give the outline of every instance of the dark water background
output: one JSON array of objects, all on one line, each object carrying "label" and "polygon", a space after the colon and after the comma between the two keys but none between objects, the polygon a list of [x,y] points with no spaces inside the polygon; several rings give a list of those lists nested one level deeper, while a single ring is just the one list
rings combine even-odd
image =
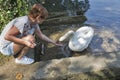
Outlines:
[{"label": "dark water background", "polygon": [[67,12],[68,14],[68,16],[76,16],[77,12],[76,14],[77,10],[79,12],[84,13],[85,17],[86,16],[88,20],[87,19],[86,23],[94,24],[100,26],[106,26],[110,27],[119,26],[120,18],[120,13],[119,15],[120,11],[120,1],[118,0],[54,0],[56,1],[50,0],[42,0],[45,1],[45,4],[43,4],[48,10],[50,13],[53,12]]}]

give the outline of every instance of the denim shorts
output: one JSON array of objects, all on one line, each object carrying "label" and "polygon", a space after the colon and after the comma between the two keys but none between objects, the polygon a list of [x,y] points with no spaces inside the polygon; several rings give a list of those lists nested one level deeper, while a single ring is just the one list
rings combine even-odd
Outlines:
[{"label": "denim shorts", "polygon": [[13,47],[13,43],[11,43],[5,47],[1,48],[0,51],[3,55],[9,55],[7,56],[14,55]]}]

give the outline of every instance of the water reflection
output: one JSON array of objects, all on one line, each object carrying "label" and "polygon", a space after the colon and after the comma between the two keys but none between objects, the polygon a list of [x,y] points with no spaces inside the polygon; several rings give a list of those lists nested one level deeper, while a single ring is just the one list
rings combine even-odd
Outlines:
[{"label": "water reflection", "polygon": [[40,3],[44,5],[48,10],[50,12],[68,12],[66,13],[70,16],[80,15],[83,14],[88,10],[90,5],[89,6],[89,1],[87,0],[41,0]]},{"label": "water reflection", "polygon": [[79,15],[83,14],[88,10],[90,5],[89,6],[89,1],[87,0],[62,0],[61,4],[64,6],[67,11],[69,16],[74,16],[72,15],[76,16],[74,15]]}]

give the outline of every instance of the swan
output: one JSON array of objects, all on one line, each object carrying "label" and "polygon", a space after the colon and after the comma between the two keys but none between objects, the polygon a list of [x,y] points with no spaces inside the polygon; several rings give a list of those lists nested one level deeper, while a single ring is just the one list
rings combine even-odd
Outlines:
[{"label": "swan", "polygon": [[75,31],[71,30],[69,31],[65,34],[59,38],[60,43],[61,42],[67,39],[69,39],[68,46],[70,49],[70,50],[75,51],[82,51],[87,48],[91,41],[94,35],[94,31],[92,27],[87,26],[83,26],[81,27]]}]

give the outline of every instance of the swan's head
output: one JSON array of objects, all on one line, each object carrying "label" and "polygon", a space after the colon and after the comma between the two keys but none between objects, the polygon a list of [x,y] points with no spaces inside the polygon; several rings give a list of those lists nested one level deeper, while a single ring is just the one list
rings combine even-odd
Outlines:
[{"label": "swan's head", "polygon": [[66,33],[61,37],[59,39],[60,42],[65,40],[68,39],[74,35],[74,31],[72,30],[71,30]]}]

